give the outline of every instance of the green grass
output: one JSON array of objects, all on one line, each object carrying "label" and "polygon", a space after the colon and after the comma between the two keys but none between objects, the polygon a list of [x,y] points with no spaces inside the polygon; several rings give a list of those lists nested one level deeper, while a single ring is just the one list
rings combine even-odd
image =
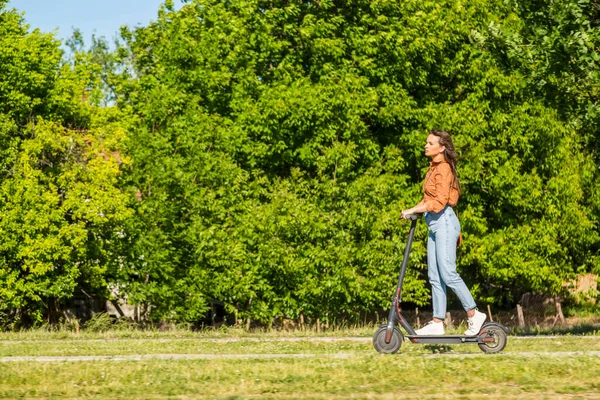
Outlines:
[{"label": "green grass", "polygon": [[[168,360],[118,361],[4,362],[0,364],[0,398],[52,398],[153,399],[157,398],[242,399],[393,399],[410,396],[417,398],[532,398],[597,398],[600,391],[600,357],[586,352],[600,350],[600,337],[567,335],[556,338],[510,338],[505,351],[499,355],[485,355],[474,345],[426,346],[404,343],[399,354],[387,356],[376,354],[369,339],[375,329],[361,328],[331,333],[327,341],[318,339],[315,332],[245,332],[238,330],[203,332],[180,331],[166,332],[150,331],[91,333],[47,332],[35,331],[0,334],[0,357],[20,356],[174,354],[249,355],[241,358],[217,358],[209,360]],[[275,358],[267,354],[298,354],[313,355],[303,358]],[[265,358],[253,358],[252,354],[261,354]],[[574,356],[564,352],[582,352]]]},{"label": "green grass", "polygon": [[553,398],[569,395],[593,397],[600,392],[600,383],[597,372],[600,368],[600,358],[583,356],[560,358],[540,356],[534,358],[504,355],[496,356],[483,356],[473,359],[443,358],[426,358],[413,355],[383,356],[371,353],[340,359],[325,356],[306,359],[283,359],[184,361],[102,362],[26,363],[4,363],[0,372],[0,396],[7,398],[82,398],[86,397],[107,398],[137,398],[141,399],[166,398],[245,399],[255,398],[278,399],[391,399],[406,395],[424,398]]},{"label": "green grass", "polygon": [[[66,356],[99,355],[108,356],[146,354],[324,354],[343,353],[361,355],[368,354],[374,351],[370,339],[358,340],[335,338],[334,342],[316,340],[308,337],[298,338],[273,337],[253,338],[171,338],[156,338],[136,339],[132,338],[108,339],[21,340],[17,341],[0,340],[0,357],[17,356]],[[539,352],[596,351],[600,351],[600,338],[592,337],[563,336],[559,338],[546,338],[536,339],[511,338],[504,352]],[[434,352],[461,353],[480,353],[479,347],[473,345],[422,346],[405,342],[401,350],[402,354],[413,355],[430,354]]]},{"label": "green grass", "polygon": [[[91,330],[82,330],[78,333],[68,328],[48,327],[11,332],[0,332],[0,340],[51,340],[74,339],[110,339],[137,338],[141,339],[150,338],[215,338],[242,337],[258,337],[262,338],[281,337],[312,337],[316,336],[327,337],[370,337],[379,325],[367,324],[362,326],[334,328],[318,332],[313,328],[302,330],[253,329],[249,331],[238,327],[231,327],[223,326],[219,328],[196,331],[189,329],[176,327],[166,331],[155,329],[137,329],[133,327],[127,329],[109,330],[105,332],[95,332]],[[465,330],[464,325],[457,329]]]}]

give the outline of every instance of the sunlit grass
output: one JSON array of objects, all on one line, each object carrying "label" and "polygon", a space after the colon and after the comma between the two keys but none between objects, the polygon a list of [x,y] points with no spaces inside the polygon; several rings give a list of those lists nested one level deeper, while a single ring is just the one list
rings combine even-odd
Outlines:
[{"label": "sunlit grass", "polygon": [[31,397],[36,398],[62,397],[73,398],[91,397],[106,398],[163,398],[167,397],[221,399],[265,398],[270,399],[338,399],[399,398],[407,396],[418,398],[543,398],[559,398],[564,395],[598,394],[600,388],[597,373],[600,368],[600,358],[585,356],[559,357],[542,356],[530,357],[510,355],[489,356],[467,359],[441,357],[435,358],[416,356],[383,356],[369,352],[342,359],[327,356],[299,359],[256,359],[176,361],[164,360],[129,362],[4,363],[0,372],[0,396],[11,398]]},{"label": "sunlit grass", "polygon": [[[147,359],[142,361],[67,361],[58,362],[6,361],[0,364],[0,398],[132,398],[139,399],[172,398],[231,399],[393,399],[410,396],[417,398],[551,398],[572,397],[593,398],[600,390],[597,373],[600,369],[600,336],[518,337],[510,336],[505,351],[498,355],[484,355],[476,345],[422,346],[405,342],[398,354],[385,356],[376,353],[371,343],[375,324],[323,332],[312,330],[281,331],[273,330],[255,330],[247,332],[239,327],[200,331],[178,328],[165,332],[157,330],[122,330],[103,332],[50,331],[42,329],[0,334],[0,357],[35,356],[109,356],[179,354],[211,355],[216,358],[208,360]],[[291,355],[285,359],[271,355]],[[458,333],[463,327],[447,332]],[[232,360],[226,355],[240,355]],[[305,357],[293,358],[297,354]]]},{"label": "sunlit grass", "polygon": [[[108,356],[146,354],[322,354],[345,353],[362,355],[374,352],[370,337],[354,338],[333,337],[329,338],[307,337],[273,337],[269,336],[213,338],[209,337],[180,337],[170,336],[142,338],[126,338],[108,339],[89,336],[85,339],[79,338],[68,338],[60,340],[0,340],[0,357],[17,356],[64,356],[97,355]],[[575,336],[563,336],[559,338],[547,338],[527,339],[510,337],[505,352],[531,352],[600,351],[600,337],[583,338]],[[414,345],[407,341],[402,346],[401,352],[408,355],[429,354],[433,352],[470,353],[481,353],[477,345],[462,345],[432,346]]]}]

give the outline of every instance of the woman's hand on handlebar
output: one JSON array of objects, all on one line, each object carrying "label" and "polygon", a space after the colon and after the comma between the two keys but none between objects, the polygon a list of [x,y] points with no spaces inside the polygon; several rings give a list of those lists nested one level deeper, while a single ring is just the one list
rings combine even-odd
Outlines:
[{"label": "woman's hand on handlebar", "polygon": [[406,210],[402,210],[401,215],[403,219],[410,219],[410,216],[413,215],[414,215],[414,211],[412,209],[408,209]]},{"label": "woman's hand on handlebar", "polygon": [[426,212],[427,208],[424,200],[415,206],[411,208],[406,210],[402,210],[402,218],[405,219],[411,219],[411,216],[415,216],[416,218],[416,214],[421,214]]}]

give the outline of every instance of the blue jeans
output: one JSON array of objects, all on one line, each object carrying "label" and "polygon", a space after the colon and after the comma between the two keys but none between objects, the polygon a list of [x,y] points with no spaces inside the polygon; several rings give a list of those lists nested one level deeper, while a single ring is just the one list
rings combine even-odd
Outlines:
[{"label": "blue jeans", "polygon": [[451,206],[446,206],[443,210],[437,213],[429,212],[425,213],[425,219],[429,232],[427,248],[428,272],[429,281],[432,287],[433,313],[434,318],[445,319],[447,301],[446,296],[446,287],[450,287],[461,301],[463,307],[466,311],[476,308],[476,304],[469,290],[456,270],[456,246],[460,231],[460,223]]}]

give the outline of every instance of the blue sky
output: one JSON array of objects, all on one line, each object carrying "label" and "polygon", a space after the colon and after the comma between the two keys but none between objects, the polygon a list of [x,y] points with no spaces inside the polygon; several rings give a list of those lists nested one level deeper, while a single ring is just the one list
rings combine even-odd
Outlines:
[{"label": "blue sky", "polygon": [[[113,37],[117,36],[121,25],[135,26],[140,25],[145,25],[152,20],[156,19],[159,6],[165,0],[9,0],[7,8],[14,8],[25,12],[25,20],[30,25],[30,29],[39,28],[43,31],[50,32],[57,28],[58,32],[57,37],[63,40],[70,37],[74,27],[80,29],[84,35],[87,45],[93,32],[98,36],[105,36],[111,43]],[[175,1],[176,6],[180,6],[180,1]]]}]

